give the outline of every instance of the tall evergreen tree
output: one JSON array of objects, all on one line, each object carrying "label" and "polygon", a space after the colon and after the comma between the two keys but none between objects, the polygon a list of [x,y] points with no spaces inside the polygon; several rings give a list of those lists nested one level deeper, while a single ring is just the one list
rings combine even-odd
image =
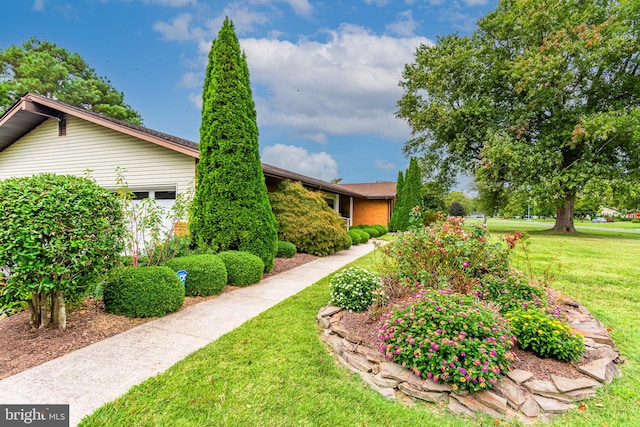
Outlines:
[{"label": "tall evergreen tree", "polygon": [[226,17],[217,39],[212,42],[203,91],[202,122],[200,132],[200,158],[197,168],[197,185],[192,207],[189,227],[193,244],[201,248],[211,248],[215,251],[236,250],[251,252],[264,260],[266,272],[273,268],[273,261],[277,248],[277,230],[276,221],[269,202],[259,154],[258,135],[255,106],[252,97],[246,56],[242,53],[232,22]]},{"label": "tall evergreen tree", "polygon": [[399,231],[398,224],[397,226],[398,221],[399,213],[402,210],[401,203],[403,199],[402,194],[403,196],[404,177],[402,171],[399,171],[396,186],[396,200],[390,220],[389,225],[389,231]]}]

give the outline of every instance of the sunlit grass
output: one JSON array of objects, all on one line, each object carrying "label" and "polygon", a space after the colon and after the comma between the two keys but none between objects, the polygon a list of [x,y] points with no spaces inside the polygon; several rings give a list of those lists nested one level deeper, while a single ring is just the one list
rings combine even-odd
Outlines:
[{"label": "sunlit grass", "polygon": [[[386,400],[369,388],[354,374],[337,364],[320,340],[315,318],[317,310],[329,301],[329,278],[325,278],[198,351],[164,373],[141,384],[116,401],[106,405],[84,420],[82,426],[298,426],[443,426],[494,425],[493,420],[472,421],[448,414],[445,408],[429,405],[408,406]],[[531,227],[528,257],[521,251],[516,252],[513,262],[520,269],[541,278],[548,269],[555,277],[552,286],[579,300],[607,326],[627,362],[622,366],[623,376],[600,391],[597,398],[584,402],[585,411],[575,410],[555,420],[552,426],[640,426],[640,374],[637,361],[640,356],[640,331],[638,327],[640,316],[640,235],[626,235],[595,231],[578,235],[554,234]],[[381,255],[374,253],[357,260],[353,265],[372,268]],[[490,224],[488,229],[497,236],[516,229],[509,224]],[[518,425],[503,420],[499,425]]]}]

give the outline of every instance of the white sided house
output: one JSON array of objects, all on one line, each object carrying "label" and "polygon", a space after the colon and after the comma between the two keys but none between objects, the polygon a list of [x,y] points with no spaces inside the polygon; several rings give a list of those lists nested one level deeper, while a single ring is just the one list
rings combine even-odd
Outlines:
[{"label": "white sided house", "polygon": [[[136,199],[153,198],[163,208],[171,208],[178,194],[189,191],[195,182],[196,166],[199,156],[198,145],[194,142],[115,119],[39,95],[27,93],[0,118],[0,179],[29,176],[45,172],[80,176],[88,174],[101,186],[108,189],[117,189],[117,169],[122,169],[129,189],[134,192]],[[395,183],[373,183],[366,186],[378,188],[374,193],[358,187],[330,183],[269,165],[263,164],[263,171],[268,190],[274,192],[278,183],[286,179],[300,182],[310,190],[322,192],[327,201],[345,220],[348,225],[363,223],[387,225],[395,198]]]},{"label": "white sided house", "polygon": [[27,94],[0,118],[0,179],[28,176],[45,172],[81,176],[88,173],[100,186],[110,189],[116,189],[117,168],[122,168],[130,189],[138,199],[155,198],[161,206],[170,208],[178,193],[187,191],[194,182],[196,162],[199,154],[197,144],[186,140],[114,119],[34,94]]}]

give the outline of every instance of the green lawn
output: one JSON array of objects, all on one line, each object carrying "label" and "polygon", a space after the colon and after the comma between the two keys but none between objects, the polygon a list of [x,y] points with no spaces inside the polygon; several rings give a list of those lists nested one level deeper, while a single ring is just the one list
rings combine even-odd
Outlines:
[{"label": "green lawn", "polygon": [[[82,426],[199,426],[203,425],[226,426],[443,426],[494,425],[493,420],[472,421],[447,414],[446,409],[421,404],[410,407],[386,400],[364,385],[356,375],[338,365],[319,340],[315,317],[319,308],[329,300],[328,277],[283,302],[180,362],[166,372],[135,387],[115,402],[106,405],[84,420]],[[552,422],[552,426],[640,426],[640,375],[638,364],[640,353],[640,331],[638,327],[640,308],[640,235],[592,231],[570,237],[531,229],[530,266],[538,276],[548,267],[556,276],[555,287],[579,300],[608,327],[627,363],[622,366],[623,377],[600,391],[597,398],[586,402],[584,411],[575,410]],[[495,235],[514,230],[510,224],[490,224],[489,228]],[[357,265],[371,268],[378,256],[374,253],[355,261]],[[520,252],[513,262],[526,272],[528,263]],[[516,425],[502,421],[499,425]]]}]

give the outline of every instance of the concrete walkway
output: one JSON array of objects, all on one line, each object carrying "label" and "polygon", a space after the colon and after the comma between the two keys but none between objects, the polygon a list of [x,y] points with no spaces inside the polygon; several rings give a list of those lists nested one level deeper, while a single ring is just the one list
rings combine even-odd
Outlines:
[{"label": "concrete walkway", "polygon": [[356,246],[334,255],[318,259],[289,271],[268,278],[255,285],[227,293],[137,327],[0,381],[0,404],[70,404],[70,426],[76,426],[82,418],[125,393],[133,386],[164,371],[191,353],[241,325],[252,318],[374,249],[372,242]]}]

